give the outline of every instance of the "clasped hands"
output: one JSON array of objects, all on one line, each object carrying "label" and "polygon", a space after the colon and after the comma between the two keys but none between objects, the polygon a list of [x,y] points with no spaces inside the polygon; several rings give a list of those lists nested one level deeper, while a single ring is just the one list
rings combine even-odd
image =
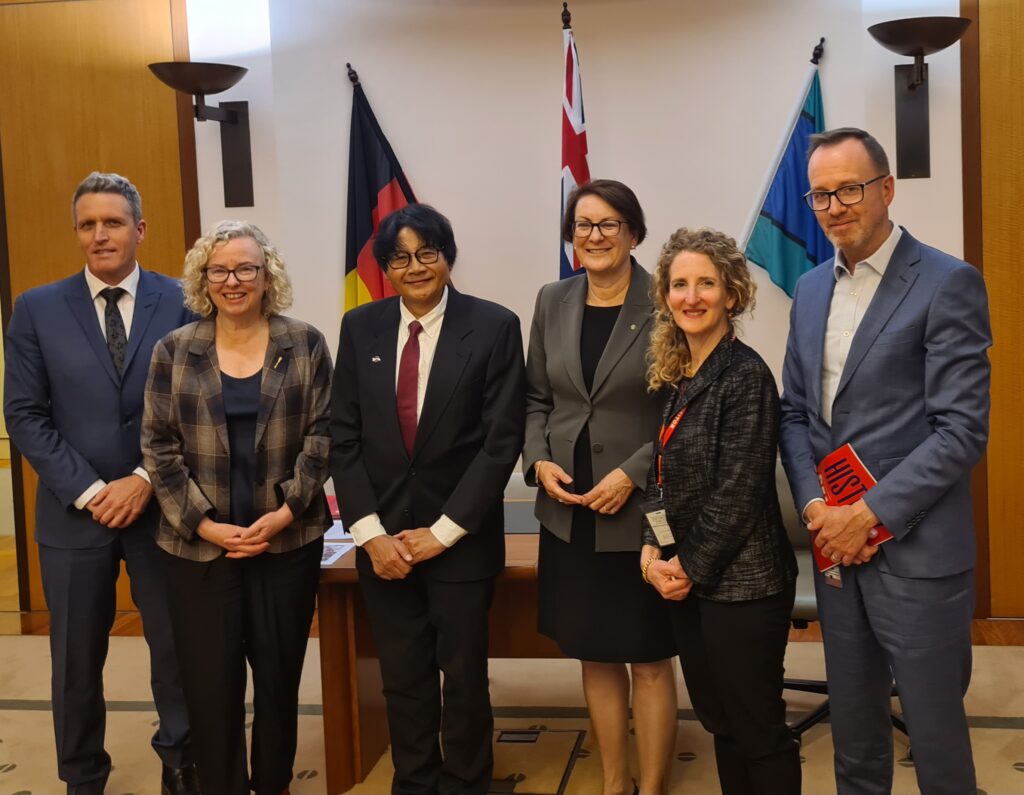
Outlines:
[{"label": "clasped hands", "polygon": [[551,498],[563,504],[581,505],[601,514],[612,515],[618,512],[629,498],[636,486],[621,468],[613,469],[590,490],[582,495],[572,494],[562,487],[571,484],[573,480],[562,467],[551,461],[540,461],[535,464],[535,473],[537,481]]},{"label": "clasped hands", "polygon": [[867,543],[875,534],[874,527],[880,523],[878,517],[862,499],[851,505],[830,507],[823,502],[813,502],[804,510],[807,529],[812,532],[818,531],[814,542],[824,555],[834,562],[846,566],[863,564],[871,560],[878,551],[878,547]]},{"label": "clasped hands", "polygon": [[135,473],[110,481],[85,506],[95,521],[112,529],[126,528],[136,521],[145,509],[153,493],[153,489],[150,483]]},{"label": "clasped hands", "polygon": [[237,559],[254,557],[268,550],[270,540],[294,521],[294,514],[286,503],[277,510],[263,515],[247,527],[240,526],[228,523],[216,522],[207,517],[202,520],[197,530],[200,537],[227,550],[226,558]]},{"label": "clasped hands", "polygon": [[386,580],[403,580],[412,570],[413,566],[436,556],[446,549],[428,526],[414,529],[406,529],[395,535],[378,535],[363,544],[363,549],[369,554],[375,574],[380,578]]},{"label": "clasped hands", "polygon": [[651,560],[646,569],[646,578],[649,584],[653,586],[664,599],[674,601],[681,601],[689,595],[693,585],[692,580],[686,575],[677,555],[668,560],[655,559],[660,553],[659,548],[646,544],[641,551],[641,561]]}]

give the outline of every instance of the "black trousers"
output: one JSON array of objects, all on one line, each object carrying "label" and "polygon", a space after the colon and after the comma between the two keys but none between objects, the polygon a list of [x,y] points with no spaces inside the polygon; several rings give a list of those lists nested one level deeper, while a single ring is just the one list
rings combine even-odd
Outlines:
[{"label": "black trousers", "polygon": [[59,777],[76,791],[102,793],[112,762],[104,748],[105,716],[103,673],[116,606],[116,584],[122,558],[126,561],[132,595],[142,618],[144,634],[150,651],[151,686],[160,723],[152,739],[153,747],[165,765],[178,768],[190,765],[188,717],[175,654],[161,558],[163,554],[150,534],[143,529],[123,530],[111,544],[99,548],[67,549],[39,545],[42,581],[50,617],[51,681],[53,713]]},{"label": "black trousers", "polygon": [[792,586],[781,593],[762,599],[731,603],[712,602],[693,595],[673,605],[670,614],[687,689],[695,711],[704,728],[714,735],[717,768],[723,795],[800,795],[801,781],[799,746],[786,725],[783,697],[784,658],[795,591]]},{"label": "black trousers", "polygon": [[[260,795],[278,795],[291,783],[297,736],[298,687],[315,603],[323,541],[319,539],[298,549],[280,554],[264,553],[254,558],[233,560],[223,556],[203,564],[164,553],[175,639],[192,730],[193,748],[202,791],[211,795],[249,795],[250,788]],[[246,660],[253,671],[254,711],[252,730],[251,777],[247,774],[245,735]]]},{"label": "black trousers", "polygon": [[493,769],[492,741],[493,723],[488,684],[488,613],[494,592],[494,578],[465,582],[442,582],[423,576],[415,569],[403,580],[386,581],[360,572],[360,582],[380,658],[395,773],[391,789],[393,795],[487,795]]}]

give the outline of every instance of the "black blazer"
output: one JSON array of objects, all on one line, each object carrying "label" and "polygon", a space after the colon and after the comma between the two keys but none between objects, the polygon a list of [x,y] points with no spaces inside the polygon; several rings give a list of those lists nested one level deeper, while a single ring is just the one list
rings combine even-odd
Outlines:
[{"label": "black blazer", "polygon": [[[423,573],[445,581],[467,581],[495,575],[504,568],[504,490],[522,448],[525,419],[525,369],[520,324],[516,315],[499,305],[456,292],[450,285],[447,306],[432,365],[412,458],[405,451],[397,416],[395,385],[397,337],[400,320],[399,298],[382,299],[346,312],[342,324],[332,398],[330,467],[343,521],[347,526],[376,511],[389,534],[433,524],[443,513],[469,533],[451,548],[418,566]],[[373,571],[367,553],[359,549],[356,563],[363,575]]]},{"label": "black blazer", "polygon": [[[694,583],[695,594],[713,601],[731,602],[763,598],[780,592],[796,579],[797,563],[782,520],[775,480],[780,411],[777,387],[769,368],[754,350],[727,334],[680,393],[668,388],[663,417],[666,425],[684,404],[688,410],[662,453],[663,496],[657,486],[657,454],[649,473],[646,510],[665,508],[682,566]],[[643,543],[658,544],[645,518]]]}]

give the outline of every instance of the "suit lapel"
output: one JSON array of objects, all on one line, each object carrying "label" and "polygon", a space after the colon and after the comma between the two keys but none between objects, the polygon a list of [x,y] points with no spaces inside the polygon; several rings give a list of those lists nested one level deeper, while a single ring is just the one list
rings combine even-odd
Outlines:
[{"label": "suit lapel", "polygon": [[605,381],[621,358],[638,339],[642,338],[644,330],[651,319],[650,286],[650,275],[633,261],[631,282],[623,305],[606,346],[601,356],[595,373],[591,395],[596,395]]},{"label": "suit lapel", "polygon": [[401,321],[399,306],[400,298],[387,299],[387,304],[376,320],[374,330],[374,343],[371,350],[356,351],[361,360],[356,368],[361,377],[365,376],[368,390],[374,395],[377,405],[381,407],[384,425],[381,431],[392,440],[384,443],[387,448],[400,450],[406,455],[397,413],[396,388],[398,326]]},{"label": "suit lapel", "polygon": [[907,294],[917,277],[917,272],[912,268],[920,259],[920,248],[916,241],[904,232],[871,302],[854,336],[844,367],[836,393],[837,397],[845,387],[879,334]]},{"label": "suit lapel", "polygon": [[580,394],[589,399],[589,394],[584,381],[580,353],[582,321],[586,297],[587,285],[586,275],[573,277],[572,282],[560,306],[559,322],[561,326],[562,358],[571,381]]},{"label": "suit lapel", "polygon": [[121,379],[114,367],[112,359],[100,326],[94,302],[89,291],[88,286],[83,272],[73,281],[71,290],[66,296],[71,312],[82,329],[85,338],[94,352],[102,368],[116,385],[120,386]]},{"label": "suit lapel", "polygon": [[[686,386],[681,397],[681,405],[687,406],[695,400],[708,386],[714,382],[725,368],[731,363],[732,349],[735,339],[732,333],[728,333],[720,341]],[[677,411],[679,406],[672,408],[673,412]]]},{"label": "suit lapel", "polygon": [[277,317],[270,317],[270,337],[264,361],[261,379],[260,396],[255,434],[255,445],[258,446],[264,436],[270,416],[279,394],[287,371],[292,359],[292,341],[282,320]]},{"label": "suit lapel", "polygon": [[413,459],[422,447],[443,414],[459,382],[470,356],[465,341],[474,330],[466,321],[466,313],[463,309],[464,297],[449,286],[448,302],[432,363],[423,404],[418,424]]},{"label": "suit lapel", "polygon": [[152,275],[140,268],[140,275],[135,302],[131,327],[128,338],[128,346],[122,371],[126,372],[139,348],[158,305],[162,294],[154,287]]},{"label": "suit lapel", "polygon": [[208,317],[197,325],[190,347],[190,358],[193,364],[193,371],[200,387],[200,391],[215,430],[225,451],[230,451],[223,400],[222,385],[215,343],[215,321]]},{"label": "suit lapel", "polygon": [[808,297],[806,301],[801,301],[801,316],[795,320],[799,325],[799,334],[808,341],[809,353],[806,370],[810,391],[809,404],[821,408],[822,396],[822,370],[827,324],[835,283],[834,270],[830,267],[822,270],[820,287]]}]

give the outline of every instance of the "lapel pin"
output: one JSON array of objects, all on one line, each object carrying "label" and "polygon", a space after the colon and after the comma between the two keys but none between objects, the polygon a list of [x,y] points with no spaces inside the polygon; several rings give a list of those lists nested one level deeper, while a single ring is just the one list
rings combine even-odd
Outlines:
[{"label": "lapel pin", "polygon": [[377,363],[381,362],[381,357],[378,355],[374,355],[371,359],[372,364],[373,363]]},{"label": "lapel pin", "polygon": [[276,370],[279,365],[282,361],[283,357],[279,356],[274,364],[272,369]]},{"label": "lapel pin", "polygon": [[630,330],[635,330],[636,328],[636,324],[634,323],[632,324],[630,324]]}]

